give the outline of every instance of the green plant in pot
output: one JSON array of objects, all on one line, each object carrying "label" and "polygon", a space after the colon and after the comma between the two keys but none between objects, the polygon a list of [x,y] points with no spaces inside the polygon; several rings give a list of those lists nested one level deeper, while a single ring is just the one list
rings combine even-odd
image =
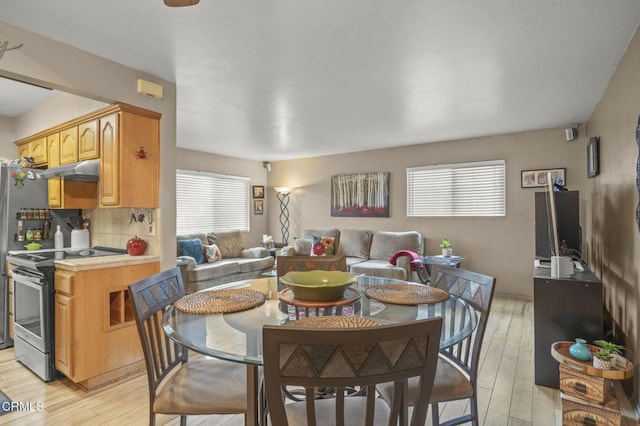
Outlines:
[{"label": "green plant in pot", "polygon": [[612,369],[615,365],[615,354],[621,354],[621,351],[624,350],[624,346],[620,345],[604,340],[597,340],[592,343],[601,348],[593,353],[593,364],[594,368],[603,369]]},{"label": "green plant in pot", "polygon": [[449,238],[445,238],[441,240],[441,244],[440,246],[442,249],[442,255],[446,257],[448,257],[452,256],[452,252],[454,245],[447,239]]}]

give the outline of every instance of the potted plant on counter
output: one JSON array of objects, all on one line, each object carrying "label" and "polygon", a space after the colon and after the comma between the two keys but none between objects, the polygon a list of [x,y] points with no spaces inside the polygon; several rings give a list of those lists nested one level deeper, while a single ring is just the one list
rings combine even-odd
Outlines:
[{"label": "potted plant on counter", "polygon": [[452,256],[452,252],[454,245],[447,239],[449,238],[446,238],[442,239],[440,247],[442,248],[442,255],[446,257],[450,257]]},{"label": "potted plant on counter", "polygon": [[615,365],[616,354],[621,354],[621,352],[624,348],[623,346],[604,340],[597,340],[593,342],[593,343],[601,348],[593,353],[593,364],[594,368],[603,369],[612,369]]}]

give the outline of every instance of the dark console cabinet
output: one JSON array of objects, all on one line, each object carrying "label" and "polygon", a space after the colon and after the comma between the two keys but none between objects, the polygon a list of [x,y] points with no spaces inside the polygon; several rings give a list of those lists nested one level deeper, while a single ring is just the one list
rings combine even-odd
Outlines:
[{"label": "dark console cabinet", "polygon": [[536,268],[534,272],[534,335],[535,343],[535,384],[559,389],[559,369],[558,362],[551,356],[551,344],[557,341],[571,341],[578,337],[584,338],[590,343],[594,340],[603,338],[603,292],[602,283],[591,271],[577,272],[570,278],[551,278],[550,269]]}]

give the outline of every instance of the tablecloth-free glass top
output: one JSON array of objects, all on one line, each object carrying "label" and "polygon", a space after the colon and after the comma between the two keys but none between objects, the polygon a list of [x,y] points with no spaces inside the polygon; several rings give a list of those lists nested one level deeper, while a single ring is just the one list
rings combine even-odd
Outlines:
[{"label": "tablecloth-free glass top", "polygon": [[171,307],[164,314],[162,323],[165,331],[171,339],[194,351],[220,359],[252,365],[262,365],[262,327],[267,324],[283,326],[301,317],[320,315],[337,315],[358,316],[370,319],[382,324],[400,323],[435,317],[443,317],[443,326],[440,344],[440,348],[444,349],[459,343],[471,334],[477,325],[477,317],[475,311],[463,300],[451,295],[446,301],[431,304],[413,305],[398,305],[380,302],[366,296],[365,292],[368,287],[392,283],[407,283],[403,281],[376,277],[360,276],[351,288],[362,293],[362,297],[352,305],[318,311],[302,311],[298,308],[281,302],[278,297],[278,279],[274,277],[252,279],[226,284],[214,289],[231,288],[248,288],[262,292],[265,296],[265,303],[254,308],[240,312],[225,314],[192,314],[183,312]]}]

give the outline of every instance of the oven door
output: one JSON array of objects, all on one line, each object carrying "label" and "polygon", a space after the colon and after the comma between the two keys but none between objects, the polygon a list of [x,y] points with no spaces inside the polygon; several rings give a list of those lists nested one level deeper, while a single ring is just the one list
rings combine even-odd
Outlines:
[{"label": "oven door", "polygon": [[13,269],[11,272],[14,284],[14,332],[16,337],[19,337],[42,352],[46,352],[44,306],[44,275],[38,271],[18,267]]}]

